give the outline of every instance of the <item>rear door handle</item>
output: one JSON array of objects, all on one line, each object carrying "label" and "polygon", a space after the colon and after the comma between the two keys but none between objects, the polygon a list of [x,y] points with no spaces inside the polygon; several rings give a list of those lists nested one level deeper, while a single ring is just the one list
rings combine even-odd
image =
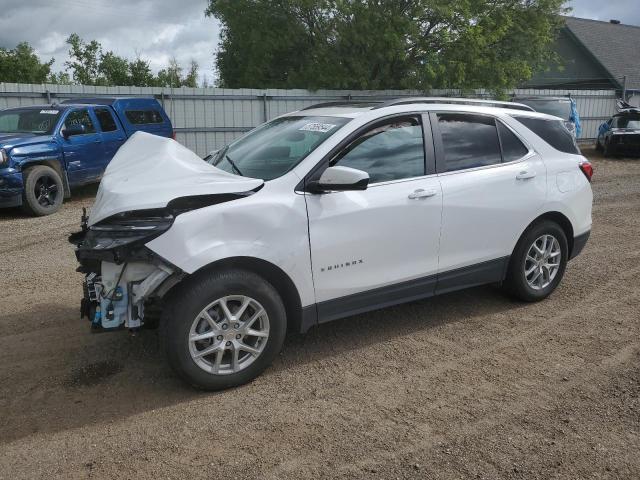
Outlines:
[{"label": "rear door handle", "polygon": [[433,189],[427,189],[429,190],[422,189],[418,189],[408,195],[409,200],[410,199],[415,199],[426,198],[434,196],[437,194],[437,190]]},{"label": "rear door handle", "polygon": [[523,170],[518,174],[516,175],[516,179],[519,180],[524,180],[533,178],[536,176],[536,172],[534,171]]}]

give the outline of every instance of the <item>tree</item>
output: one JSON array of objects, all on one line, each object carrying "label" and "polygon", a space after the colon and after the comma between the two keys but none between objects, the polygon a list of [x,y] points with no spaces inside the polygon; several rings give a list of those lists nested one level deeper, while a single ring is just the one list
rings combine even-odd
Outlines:
[{"label": "tree", "polygon": [[70,60],[64,63],[67,69],[71,70],[73,79],[77,84],[86,85],[94,85],[98,84],[100,59],[102,55],[102,47],[96,40],[86,43],[80,38],[78,34],[72,33],[65,42],[69,45],[69,54]]},{"label": "tree", "polygon": [[134,86],[155,86],[155,79],[150,67],[149,62],[143,59],[138,54],[137,58],[129,63],[130,80],[130,84]]},{"label": "tree", "polygon": [[101,55],[98,68],[99,76],[97,80],[97,84],[109,86],[124,86],[131,85],[130,63],[124,58],[120,57],[110,51],[105,54]]},{"label": "tree", "polygon": [[191,60],[189,70],[185,77],[183,78],[182,82],[183,86],[190,87],[194,88],[198,86],[198,81],[199,65],[195,60]]},{"label": "tree", "polygon": [[536,69],[542,68],[553,56],[549,47],[561,23],[564,0],[235,0],[210,0],[205,14],[216,17],[222,22],[221,43],[216,63],[222,87],[383,89],[394,88],[478,88],[504,89],[527,80]]},{"label": "tree", "polygon": [[198,87],[198,77],[199,67],[198,63],[194,60],[191,61],[187,74],[183,76],[183,70],[175,58],[171,58],[166,68],[159,71],[155,82],[157,86],[178,88],[182,86],[189,87]]},{"label": "tree", "polygon": [[170,59],[169,64],[166,68],[159,71],[157,75],[157,82],[158,86],[169,87],[180,87],[182,83],[182,69],[175,58],[175,57]]},{"label": "tree", "polygon": [[0,47],[0,82],[27,83],[45,83],[50,73],[54,59],[49,60],[48,62],[42,63],[32,47],[26,42],[21,42],[14,49],[8,50]]},{"label": "tree", "polygon": [[[104,52],[101,44],[97,41],[93,40],[87,43],[74,32],[67,40],[70,60],[64,64],[76,84],[110,86],[155,86],[178,87],[182,86],[197,87],[199,67],[197,63],[192,60],[187,74],[183,77],[183,69],[176,59],[172,58],[166,68],[159,71],[157,76],[153,75],[148,61],[137,55],[135,60],[130,61],[117,55],[111,51]],[[49,78],[56,83],[69,83],[69,74],[56,74]]]},{"label": "tree", "polygon": [[46,81],[47,83],[65,85],[70,85],[73,83],[71,78],[68,72],[55,72],[50,74]]}]

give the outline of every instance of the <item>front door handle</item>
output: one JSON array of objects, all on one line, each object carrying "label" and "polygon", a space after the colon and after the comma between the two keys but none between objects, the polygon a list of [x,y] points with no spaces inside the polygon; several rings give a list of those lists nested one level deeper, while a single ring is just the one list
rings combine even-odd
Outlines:
[{"label": "front door handle", "polygon": [[426,198],[434,196],[437,194],[437,190],[433,189],[427,189],[429,190],[421,189],[417,189],[408,195],[409,200],[410,199],[415,199]]},{"label": "front door handle", "polygon": [[536,172],[534,171],[523,170],[516,175],[516,179],[519,180],[524,180],[533,178],[536,176]]}]

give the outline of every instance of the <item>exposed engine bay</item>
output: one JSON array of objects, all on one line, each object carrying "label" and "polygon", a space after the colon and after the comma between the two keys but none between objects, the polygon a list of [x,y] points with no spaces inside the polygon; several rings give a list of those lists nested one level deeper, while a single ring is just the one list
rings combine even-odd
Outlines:
[{"label": "exposed engine bay", "polygon": [[101,262],[101,276],[93,272],[86,275],[84,282],[85,295],[81,305],[81,314],[92,322],[92,328],[99,329],[114,329],[123,327],[133,330],[143,326],[145,315],[145,300],[161,283],[173,273],[170,269],[142,263],[126,263],[122,265],[118,265],[108,262]]},{"label": "exposed engine bay", "polygon": [[172,216],[146,212],[143,218],[131,214],[114,216],[110,220],[88,228],[86,213],[83,214],[81,231],[70,236],[69,240],[76,245],[76,255],[80,264],[79,271],[85,274],[83,285],[84,294],[81,303],[81,316],[91,321],[92,329],[100,331],[124,328],[135,330],[145,325],[145,305],[153,296],[157,297],[167,290],[157,290],[170,277],[174,277],[168,286],[174,285],[181,277],[178,269],[167,264],[144,247],[144,242],[161,234],[172,224]]},{"label": "exposed engine bay", "polygon": [[173,140],[137,131],[120,149],[105,171],[90,216],[83,210],[80,231],[71,235],[68,240],[76,247],[75,253],[80,265],[77,270],[85,274],[81,316],[91,320],[93,330],[137,329],[143,326],[148,318],[149,305],[160,299],[187,275],[183,271],[152,251],[145,245],[170,229],[180,214],[253,195],[264,185],[263,181],[230,174],[206,163],[194,153]]}]

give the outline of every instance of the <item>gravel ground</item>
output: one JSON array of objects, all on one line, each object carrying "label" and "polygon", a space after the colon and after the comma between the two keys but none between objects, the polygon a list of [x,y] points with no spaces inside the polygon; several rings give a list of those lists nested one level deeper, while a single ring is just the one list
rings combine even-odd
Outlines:
[{"label": "gravel ground", "polygon": [[432,478],[457,479],[640,478],[640,160],[606,160],[587,150],[595,165],[594,231],[584,253],[570,264],[560,288],[545,302],[524,305],[510,300],[493,287],[482,287],[338,321],[288,339],[282,354],[268,371],[248,386],[214,394],[199,393],[186,387],[171,373],[160,354],[156,331],[91,335],[88,322],[79,320],[80,277],[66,236],[77,227],[81,206],[90,206],[95,189],[85,189],[52,218],[25,218],[17,211],[0,211],[0,479],[67,478],[258,478],[279,479],[324,478]]}]

